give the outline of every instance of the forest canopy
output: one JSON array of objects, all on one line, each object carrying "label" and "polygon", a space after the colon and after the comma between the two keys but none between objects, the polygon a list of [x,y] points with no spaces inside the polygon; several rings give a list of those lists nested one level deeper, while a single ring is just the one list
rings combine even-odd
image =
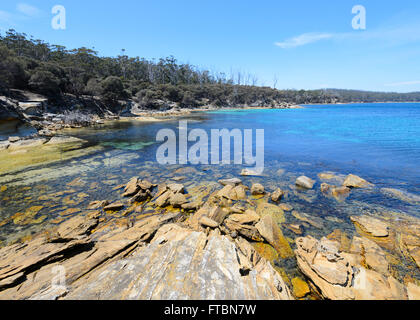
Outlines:
[{"label": "forest canopy", "polygon": [[139,103],[143,108],[162,109],[171,104],[181,107],[196,107],[209,105],[218,106],[277,106],[281,103],[295,104],[312,103],[358,102],[405,101],[420,101],[420,92],[412,93],[388,93],[333,89],[319,90],[281,90],[257,85],[257,80],[254,76],[238,73],[229,75],[203,70],[189,64],[179,63],[173,56],[150,61],[139,57],[130,57],[124,54],[114,57],[100,57],[96,51],[88,48],[68,49],[63,46],[50,44],[14,30],[10,30],[0,35],[0,92],[6,96],[11,89],[26,90],[42,94],[51,99],[58,99],[64,94],[96,96],[105,102],[132,99]]}]

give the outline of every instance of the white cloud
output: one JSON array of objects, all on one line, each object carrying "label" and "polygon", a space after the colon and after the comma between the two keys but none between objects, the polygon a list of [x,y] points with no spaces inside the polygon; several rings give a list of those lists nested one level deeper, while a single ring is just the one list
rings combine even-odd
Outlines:
[{"label": "white cloud", "polygon": [[420,80],[416,81],[410,81],[400,82],[385,84],[385,86],[391,87],[404,86],[415,85],[420,84]]},{"label": "white cloud", "polygon": [[414,22],[391,26],[381,27],[364,31],[357,31],[338,33],[319,33],[315,32],[305,33],[285,40],[281,42],[275,42],[275,45],[281,48],[286,49],[293,48],[317,42],[323,40],[330,40],[344,42],[357,41],[367,43],[374,43],[383,46],[391,46],[409,43],[418,42],[420,41],[420,23],[417,21]]},{"label": "white cloud", "polygon": [[11,12],[7,11],[0,10],[0,28],[5,29],[15,28],[22,22],[27,21],[34,18],[38,18],[42,16],[43,12],[39,9],[33,6],[29,5],[25,3],[18,3],[16,6],[16,11]]},{"label": "white cloud", "polygon": [[16,8],[18,12],[30,17],[35,17],[39,15],[40,14],[40,10],[37,8],[33,6],[23,3],[19,3]]},{"label": "white cloud", "polygon": [[286,40],[282,42],[276,42],[275,45],[279,47],[284,49],[297,47],[312,43],[317,42],[321,40],[329,39],[333,37],[333,34],[325,33],[305,33],[300,35]]}]

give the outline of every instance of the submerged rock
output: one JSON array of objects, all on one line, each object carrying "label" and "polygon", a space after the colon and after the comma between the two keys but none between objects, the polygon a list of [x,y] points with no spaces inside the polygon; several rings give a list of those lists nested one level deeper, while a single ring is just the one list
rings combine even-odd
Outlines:
[{"label": "submerged rock", "polygon": [[240,175],[245,176],[260,176],[262,175],[261,172],[255,170],[249,169],[243,169],[240,174]]},{"label": "submerged rock", "polygon": [[261,184],[257,183],[255,184],[253,184],[251,188],[251,194],[254,195],[260,195],[265,193],[264,185],[263,187]]},{"label": "submerged rock", "polygon": [[88,206],[87,209],[94,209],[92,210],[102,208],[108,205],[109,205],[109,201],[107,200],[98,201],[100,200],[96,201],[92,201]]},{"label": "submerged rock", "polygon": [[360,177],[356,175],[350,174],[346,177],[346,178],[344,182],[343,181],[343,186],[351,188],[364,188],[372,186],[372,184]]},{"label": "submerged rock", "polygon": [[74,137],[60,136],[53,136],[49,141],[44,144],[46,145],[61,144],[72,143],[72,144],[79,143],[85,143],[88,141],[78,138]]},{"label": "submerged rock", "polygon": [[298,277],[296,277],[291,280],[293,288],[293,293],[296,298],[302,298],[309,294],[310,292],[310,290],[308,284],[300,278]]},{"label": "submerged rock", "polygon": [[315,181],[305,176],[301,176],[297,178],[295,184],[300,187],[307,189],[312,189],[315,183]]},{"label": "submerged rock", "polygon": [[268,215],[272,216],[274,220],[278,223],[283,223],[285,222],[284,211],[279,207],[273,204],[271,204],[266,202],[262,202],[257,206],[256,210],[257,214],[261,217]]},{"label": "submerged rock", "polygon": [[118,211],[123,209],[124,208],[124,204],[120,202],[116,202],[112,203],[108,205],[107,205],[103,208],[105,212],[106,211]]},{"label": "submerged rock", "polygon": [[271,200],[274,202],[279,202],[282,198],[284,196],[284,192],[279,188],[277,188],[271,195]]},{"label": "submerged rock", "polygon": [[334,173],[328,172],[322,172],[324,173],[319,173],[318,176],[321,180],[330,180],[337,179],[337,177]]},{"label": "submerged rock", "polygon": [[233,178],[229,179],[222,179],[218,181],[218,182],[224,186],[229,185],[234,186],[234,187],[239,185],[242,184],[242,180],[238,178]]},{"label": "submerged rock", "polygon": [[283,203],[279,205],[279,208],[284,211],[292,211],[293,209],[293,207],[292,206],[288,204]]},{"label": "submerged rock", "polygon": [[278,176],[281,176],[285,174],[286,170],[285,169],[281,169],[281,168],[277,170],[276,173]]},{"label": "submerged rock", "polygon": [[387,196],[398,199],[402,201],[403,201],[414,204],[420,204],[420,196],[415,194],[410,193],[406,191],[397,189],[389,188],[381,188],[380,192]]},{"label": "submerged rock", "polygon": [[341,186],[339,187],[331,185],[324,183],[322,183],[321,186],[321,192],[325,193],[324,194],[332,196],[338,200],[345,198],[349,195],[351,189],[345,186]]},{"label": "submerged rock", "polygon": [[31,224],[35,222],[35,216],[45,207],[41,206],[32,206],[25,211],[14,214],[11,218],[12,219],[14,224],[17,225],[26,225]]},{"label": "submerged rock", "polygon": [[322,219],[308,214],[306,213],[302,213],[297,211],[293,211],[292,214],[295,218],[303,222],[305,222],[316,228],[321,229],[323,229],[324,228],[324,224]]},{"label": "submerged rock", "polygon": [[299,224],[286,224],[288,225],[284,225],[293,232],[298,235],[302,235],[303,231],[302,230],[302,226]]},{"label": "submerged rock", "polygon": [[36,139],[20,140],[10,144],[7,151],[23,150],[21,149],[38,147],[40,146],[47,142],[47,140],[43,138],[34,138]]}]

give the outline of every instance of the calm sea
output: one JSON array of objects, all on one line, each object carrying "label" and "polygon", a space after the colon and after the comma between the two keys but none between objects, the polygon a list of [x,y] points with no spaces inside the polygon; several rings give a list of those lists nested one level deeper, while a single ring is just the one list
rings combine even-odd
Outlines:
[{"label": "calm sea", "polygon": [[[381,188],[394,188],[420,196],[420,104],[391,104],[311,105],[301,109],[279,110],[226,110],[188,115],[184,120],[188,120],[189,129],[198,128],[205,129],[209,134],[211,129],[264,129],[265,169],[262,177],[242,177],[238,175],[243,167],[214,165],[190,166],[186,171],[184,166],[159,166],[156,161],[156,151],[160,143],[156,143],[156,134],[162,127],[178,131],[178,119],[172,121],[145,123],[137,121],[117,122],[97,127],[70,131],[69,134],[85,139],[88,143],[74,148],[92,148],[92,152],[86,155],[45,165],[37,165],[0,175],[0,186],[7,186],[7,190],[0,193],[0,241],[4,242],[44,229],[48,223],[58,223],[73,214],[68,209],[74,208],[83,210],[93,200],[121,200],[120,192],[112,188],[128,181],[133,176],[143,176],[155,182],[162,182],[174,177],[184,176],[182,181],[189,190],[203,186],[221,187],[210,183],[224,177],[241,177],[247,186],[255,182],[262,183],[270,192],[278,186],[289,192],[286,200],[297,210],[326,218],[324,230],[313,230],[316,234],[326,235],[338,226],[350,233],[355,230],[348,215],[375,211],[382,212],[389,210],[420,216],[420,205],[414,201],[409,202],[384,195]],[[353,190],[349,197],[341,202],[324,196],[319,190],[321,182],[317,175],[322,172],[333,172],[339,175],[356,174],[375,184],[374,190]],[[296,192],[293,187],[295,179],[300,175],[306,175],[317,181],[314,189],[306,192]],[[14,221],[13,217],[23,216],[29,219]],[[74,150],[68,147],[63,154]],[[62,212],[70,212],[68,216]]]}]

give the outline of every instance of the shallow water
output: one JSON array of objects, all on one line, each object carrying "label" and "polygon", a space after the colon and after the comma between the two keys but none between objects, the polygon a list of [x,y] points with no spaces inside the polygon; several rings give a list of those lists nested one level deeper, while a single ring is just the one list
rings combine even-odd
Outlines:
[{"label": "shallow water", "polygon": [[387,178],[408,184],[412,190],[419,191],[420,165],[420,104],[353,104],[347,105],[308,106],[304,109],[284,110],[249,110],[237,112],[216,112],[214,123],[221,122],[230,126],[257,126],[265,129],[266,159],[276,159],[287,158],[293,161],[297,160],[333,166],[341,172],[348,170],[373,177],[382,181]]},{"label": "shallow water", "polygon": [[[419,203],[403,201],[380,192],[383,187],[401,189],[420,196],[420,104],[354,104],[350,105],[307,106],[303,109],[277,110],[227,110],[205,113],[197,113],[182,118],[188,121],[188,128],[217,129],[264,129],[265,139],[265,169],[261,177],[240,177],[246,185],[256,182],[262,183],[269,192],[280,187],[288,192],[284,202],[292,205],[296,211],[308,214],[322,224],[321,228],[308,225],[305,229],[305,234],[311,234],[317,237],[324,236],[339,228],[351,236],[356,231],[348,216],[367,212],[407,214],[420,217]],[[121,121],[95,127],[67,131],[66,134],[85,139],[87,143],[55,149],[55,153],[60,152],[60,157],[52,156],[53,160],[47,164],[33,163],[26,167],[15,167],[11,162],[0,178],[0,245],[16,241],[80,213],[93,200],[121,200],[120,191],[113,188],[128,181],[133,176],[145,177],[156,183],[183,176],[187,191],[202,188],[208,192],[220,188],[216,181],[221,178],[238,176],[243,166],[235,165],[161,166],[156,163],[156,149],[160,144],[155,141],[156,133],[164,127],[178,131],[178,119],[171,121],[145,123],[137,121]],[[353,190],[348,198],[339,200],[325,196],[318,190],[322,181],[316,176],[320,173],[330,171],[339,175],[356,174],[375,184],[373,190]],[[293,181],[302,174],[317,180],[314,190],[304,191],[296,189]],[[129,219],[150,212],[151,208],[146,206],[143,211],[109,215],[106,219]],[[289,213],[285,213],[287,223],[299,222]],[[286,228],[283,233],[293,241],[296,236]],[[293,269],[295,263],[283,260],[286,269]]]}]

